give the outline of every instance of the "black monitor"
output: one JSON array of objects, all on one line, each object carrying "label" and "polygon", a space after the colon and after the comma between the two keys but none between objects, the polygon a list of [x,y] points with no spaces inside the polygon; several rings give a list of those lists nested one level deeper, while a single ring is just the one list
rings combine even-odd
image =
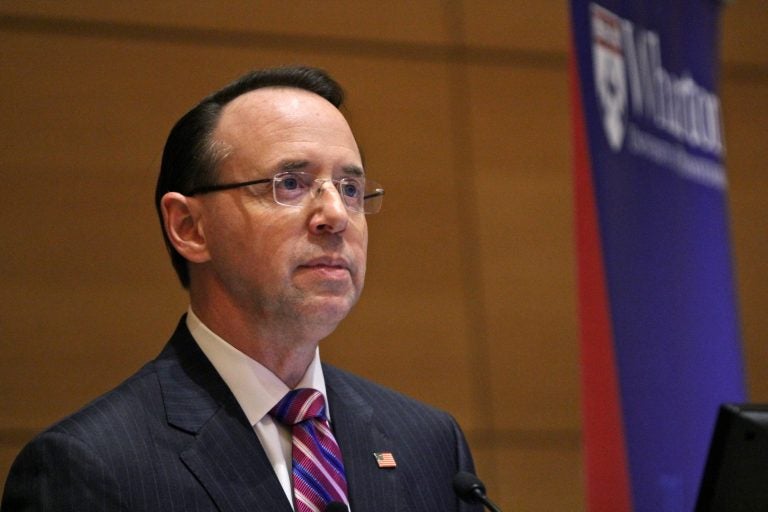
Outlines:
[{"label": "black monitor", "polygon": [[768,404],[722,404],[719,411],[700,488],[695,512],[747,512],[768,511]]}]

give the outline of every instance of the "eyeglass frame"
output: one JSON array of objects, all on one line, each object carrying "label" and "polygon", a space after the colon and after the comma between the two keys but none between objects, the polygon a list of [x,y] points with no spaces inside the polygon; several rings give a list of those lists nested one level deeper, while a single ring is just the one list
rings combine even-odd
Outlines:
[{"label": "eyeglass frame", "polygon": [[[183,195],[192,196],[227,190],[231,190],[248,186],[268,183],[272,182],[272,194],[274,202],[280,206],[293,207],[300,207],[300,204],[287,204],[277,201],[275,185],[280,178],[287,175],[309,175],[310,173],[299,171],[285,171],[276,174],[270,178],[264,178],[246,181],[220,184],[206,185],[195,187]],[[320,183],[319,190],[325,182],[331,182],[339,194],[345,207],[351,211],[368,215],[377,213],[381,210],[370,212],[365,211],[365,201],[371,198],[384,196],[385,190],[376,182],[363,177],[363,179],[377,185],[372,193],[363,196],[363,209],[359,210],[351,208],[344,199],[344,195],[340,188],[342,181],[347,178],[314,178],[312,183]]]}]

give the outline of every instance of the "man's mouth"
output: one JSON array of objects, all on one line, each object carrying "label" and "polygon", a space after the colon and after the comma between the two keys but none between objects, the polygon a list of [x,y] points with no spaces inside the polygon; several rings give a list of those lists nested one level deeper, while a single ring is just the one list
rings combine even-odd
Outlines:
[{"label": "man's mouth", "polygon": [[329,278],[345,278],[351,273],[350,266],[346,260],[342,258],[332,257],[318,257],[310,260],[300,265],[298,269],[304,269],[314,271],[322,274]]}]

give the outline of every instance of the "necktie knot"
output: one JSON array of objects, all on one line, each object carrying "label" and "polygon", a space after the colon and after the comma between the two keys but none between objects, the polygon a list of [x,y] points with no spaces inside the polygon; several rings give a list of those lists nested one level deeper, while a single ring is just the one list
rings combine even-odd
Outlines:
[{"label": "necktie knot", "polygon": [[324,397],[320,391],[309,388],[300,388],[288,392],[272,409],[270,413],[278,422],[291,427],[308,419],[326,420],[326,409]]}]

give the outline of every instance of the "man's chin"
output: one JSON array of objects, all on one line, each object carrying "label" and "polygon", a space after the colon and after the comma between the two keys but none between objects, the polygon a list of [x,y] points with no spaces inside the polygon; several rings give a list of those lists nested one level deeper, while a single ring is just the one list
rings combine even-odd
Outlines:
[{"label": "man's chin", "polygon": [[341,295],[321,295],[313,297],[309,303],[305,304],[304,313],[308,321],[318,324],[322,324],[326,323],[336,325],[348,315],[357,300],[357,296]]}]

